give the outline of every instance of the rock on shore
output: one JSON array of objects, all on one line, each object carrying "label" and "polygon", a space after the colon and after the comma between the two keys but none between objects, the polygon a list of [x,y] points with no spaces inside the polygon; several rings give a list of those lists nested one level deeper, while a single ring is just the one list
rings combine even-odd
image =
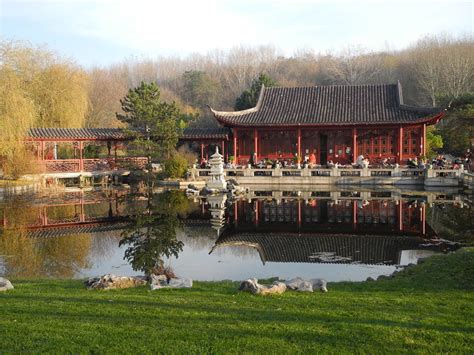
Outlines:
[{"label": "rock on shore", "polygon": [[138,276],[137,277],[119,276],[112,274],[107,274],[100,277],[96,277],[88,279],[85,284],[88,289],[99,289],[103,290],[131,288],[147,284],[146,278]]},{"label": "rock on shore", "polygon": [[287,287],[283,282],[276,281],[271,285],[263,285],[258,283],[258,279],[254,278],[242,282],[238,290],[251,292],[253,294],[265,295],[272,294],[281,294],[285,292]]},{"label": "rock on shore", "polygon": [[8,280],[4,278],[0,277],[0,292],[14,289],[14,288],[11,282]]},{"label": "rock on shore", "polygon": [[168,279],[165,275],[151,275],[150,286],[150,290],[156,290],[164,288],[192,288],[193,284],[192,279],[182,278],[172,278]]},{"label": "rock on shore", "polygon": [[322,292],[327,292],[327,284],[326,280],[322,279],[313,279],[307,280],[297,277],[298,278],[291,279],[284,282],[276,281],[271,285],[263,285],[258,283],[258,279],[254,278],[246,280],[242,282],[239,288],[240,291],[247,291],[253,294],[265,295],[268,294],[280,294],[284,293],[287,289],[292,290],[303,292],[312,292],[315,290],[319,290]]}]

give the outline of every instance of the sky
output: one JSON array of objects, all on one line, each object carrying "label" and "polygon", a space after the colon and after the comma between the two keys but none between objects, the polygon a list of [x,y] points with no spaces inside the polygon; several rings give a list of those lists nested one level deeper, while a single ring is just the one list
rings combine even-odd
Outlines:
[{"label": "sky", "polygon": [[237,46],[272,45],[288,56],[300,49],[312,49],[318,52],[336,52],[350,46],[358,46],[370,50],[402,49],[425,35],[443,33],[456,36],[473,33],[474,2],[451,0],[436,1],[418,0],[377,1],[307,0],[164,0],[0,0],[0,37],[10,40],[25,40],[35,44],[45,44],[62,55],[72,58],[78,63],[87,67],[118,62],[130,57],[185,56],[196,52],[204,54],[213,49],[227,49]]}]

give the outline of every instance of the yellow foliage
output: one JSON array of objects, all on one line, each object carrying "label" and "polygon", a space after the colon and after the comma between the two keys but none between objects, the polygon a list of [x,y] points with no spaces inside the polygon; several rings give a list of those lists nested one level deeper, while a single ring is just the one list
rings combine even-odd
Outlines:
[{"label": "yellow foliage", "polygon": [[83,127],[89,103],[88,94],[89,77],[83,69],[45,49],[20,42],[0,41],[0,160],[2,169],[11,172],[12,177],[24,173],[24,169],[15,169],[14,162],[16,157],[22,156],[26,159],[28,155],[23,142],[28,129],[32,127]]}]

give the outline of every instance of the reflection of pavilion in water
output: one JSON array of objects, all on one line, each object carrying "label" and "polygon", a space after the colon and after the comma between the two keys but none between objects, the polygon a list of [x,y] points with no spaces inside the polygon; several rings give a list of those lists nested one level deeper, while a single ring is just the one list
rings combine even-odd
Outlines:
[{"label": "reflection of pavilion in water", "polygon": [[31,203],[22,208],[24,215],[21,221],[21,225],[17,225],[18,219],[10,213],[18,213],[16,205],[0,208],[0,220],[2,228],[11,228],[26,227],[29,236],[38,237],[58,237],[73,234],[100,233],[123,229],[129,222],[127,207],[126,192],[112,191],[108,194],[100,193],[85,193],[81,190],[62,194],[57,200],[51,198],[52,201]]},{"label": "reflection of pavilion in water", "polygon": [[[185,224],[192,224],[193,219],[211,219],[211,226],[219,233],[215,248],[233,245],[243,245],[256,248],[263,262],[357,262],[369,264],[385,263],[398,264],[402,250],[436,249],[441,250],[447,246],[436,239],[436,235],[426,221],[426,206],[428,201],[459,204],[459,196],[442,193],[413,198],[396,190],[363,192],[345,191],[302,191],[270,191],[250,192],[248,200],[240,200],[231,205],[224,194],[208,197],[206,202],[198,198],[202,208],[201,213],[192,212]],[[28,235],[38,237],[57,237],[74,234],[105,232],[123,229],[129,224],[130,218],[146,201],[139,199],[130,200],[126,192],[113,191],[109,193],[90,193],[78,192],[62,194],[58,199],[49,198],[47,202],[31,203],[24,208],[0,207],[0,223],[5,228],[14,228],[18,219],[14,215],[19,212],[25,215],[22,226],[28,228]]]},{"label": "reflection of pavilion in water", "polygon": [[329,198],[312,196],[306,200],[290,194],[280,199],[275,199],[262,197],[249,200],[240,200],[227,210],[228,227],[220,235],[213,249],[233,245],[247,246],[257,250],[263,263],[268,262],[294,262],[386,264],[399,264],[404,250],[445,250],[450,245],[437,238],[436,234],[426,222],[426,206],[425,201],[411,200],[403,198],[395,199],[385,196],[383,192],[373,193],[372,199],[362,199],[359,192],[342,193],[345,198],[333,200]]}]

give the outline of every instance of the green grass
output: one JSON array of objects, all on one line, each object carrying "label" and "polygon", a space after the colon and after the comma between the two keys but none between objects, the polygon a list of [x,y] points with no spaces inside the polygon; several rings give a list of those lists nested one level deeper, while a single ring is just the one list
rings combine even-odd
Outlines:
[{"label": "green grass", "polygon": [[146,288],[108,291],[89,291],[84,289],[80,281],[42,280],[14,280],[15,290],[0,294],[0,352],[14,353],[23,352],[158,352],[190,353],[257,352],[261,353],[316,352],[347,353],[351,352],[388,353],[473,353],[474,346],[474,248],[445,256],[432,257],[422,264],[398,274],[395,278],[373,282],[329,284],[329,293],[304,293],[288,292],[283,295],[262,297],[238,292],[236,282],[196,282],[193,289],[150,291]]}]

